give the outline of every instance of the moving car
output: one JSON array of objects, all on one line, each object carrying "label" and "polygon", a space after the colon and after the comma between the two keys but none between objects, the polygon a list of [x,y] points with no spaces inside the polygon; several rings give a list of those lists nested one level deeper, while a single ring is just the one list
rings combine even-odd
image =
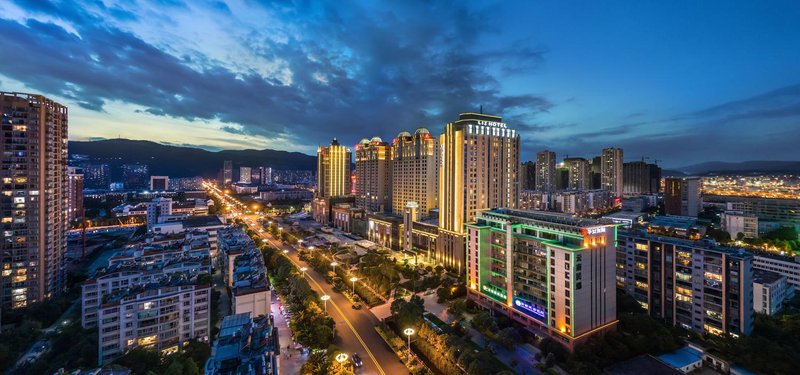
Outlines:
[{"label": "moving car", "polygon": [[353,363],[355,367],[361,367],[363,364],[361,357],[356,353],[353,353],[353,354],[351,358]]}]

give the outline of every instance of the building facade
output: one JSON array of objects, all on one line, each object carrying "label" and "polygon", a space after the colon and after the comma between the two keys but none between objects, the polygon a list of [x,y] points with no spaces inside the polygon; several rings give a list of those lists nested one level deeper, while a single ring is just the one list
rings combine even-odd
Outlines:
[{"label": "building facade", "polygon": [[67,172],[68,108],[41,95],[7,92],[0,92],[0,107],[4,147],[2,177],[3,194],[0,204],[2,215],[1,223],[5,239],[1,244],[0,287],[0,308],[18,308],[42,301],[60,293],[63,289],[66,276],[64,258],[66,247],[66,230],[68,225],[67,192],[68,179]]},{"label": "building facade", "polygon": [[517,208],[519,192],[519,183],[518,170],[520,163],[520,138],[516,130],[509,128],[499,116],[474,113],[462,113],[457,120],[446,125],[445,133],[439,136],[442,150],[439,178],[439,237],[437,241],[437,261],[448,268],[463,272],[465,265],[465,224],[474,221],[480,211],[495,207]]},{"label": "building facade", "polygon": [[564,165],[568,170],[567,189],[574,190],[587,190],[591,189],[590,162],[583,158],[564,158]]},{"label": "building facade", "polygon": [[321,145],[318,149],[317,187],[316,196],[321,198],[328,197],[344,196],[350,194],[350,176],[352,155],[350,150],[341,144],[334,138],[330,145],[325,147]]},{"label": "building facade", "polygon": [[169,176],[150,176],[150,191],[165,191],[169,190]]},{"label": "building facade", "polygon": [[536,190],[536,163],[533,161],[522,162],[520,168],[520,190]]},{"label": "building facade", "polygon": [[623,150],[620,148],[610,148],[602,149],[601,160],[601,188],[610,191],[616,195],[614,196],[621,197],[623,194],[623,187],[624,183],[623,176]]},{"label": "building facade", "polygon": [[643,161],[623,163],[623,194],[626,196],[634,196],[646,194],[657,194],[660,190],[661,168],[654,164],[650,164]]},{"label": "building facade", "polygon": [[98,361],[101,366],[124,354],[128,350],[138,347],[152,350],[164,355],[178,352],[189,340],[193,339],[208,342],[210,334],[210,307],[211,285],[182,284],[171,286],[150,286],[125,290],[117,295],[109,296],[108,301],[99,307],[97,320],[99,336],[98,353]]},{"label": "building facade", "polygon": [[84,203],[84,196],[83,192],[84,186],[84,178],[83,169],[78,167],[68,167],[67,204],[67,218],[68,222],[72,222],[84,217],[83,205]]},{"label": "building facade", "polygon": [[223,166],[223,172],[222,181],[221,181],[223,185],[228,185],[232,183],[233,181],[233,170],[232,161],[230,160],[225,160]]},{"label": "building facade", "polygon": [[759,238],[759,221],[757,216],[752,214],[746,214],[740,211],[725,211],[721,216],[721,228],[730,234],[731,239],[737,240],[740,234],[745,238]]},{"label": "building facade", "polygon": [[436,137],[432,136],[426,128],[418,128],[413,135],[408,132],[402,132],[393,140],[392,151],[392,213],[402,213],[407,202],[415,202],[419,205],[417,212],[418,216],[415,220],[429,216],[431,210],[438,207],[439,161],[439,146]]},{"label": "building facade", "polygon": [[664,198],[665,212],[667,215],[686,216],[697,217],[701,210],[702,204],[700,185],[700,178],[666,178],[664,188]]},{"label": "building facade", "polygon": [[546,150],[537,153],[535,166],[536,170],[535,183],[535,190],[551,192],[556,190],[556,154],[552,151]]},{"label": "building facade", "polygon": [[138,190],[147,189],[150,175],[148,164],[136,163],[122,164],[122,169],[123,185],[126,190]]},{"label": "building facade", "polygon": [[383,142],[380,137],[374,137],[370,140],[362,139],[356,147],[356,190],[356,206],[371,212],[385,212],[391,210],[392,198],[392,151],[390,146],[387,142]]},{"label": "building facade", "polygon": [[619,232],[617,246],[617,287],[631,295],[653,316],[669,324],[691,330],[713,334],[750,335],[754,325],[753,304],[753,255],[741,250],[713,246],[709,243],[661,236],[649,233],[642,228]]},{"label": "building facade", "polygon": [[467,274],[468,298],[483,306],[505,314],[535,332],[550,336],[571,350],[592,335],[613,327],[616,322],[615,265],[615,246],[616,226],[604,225],[592,219],[577,219],[569,215],[543,212],[506,209],[494,209],[480,213],[475,224],[467,224],[468,239]]},{"label": "building facade", "polygon": [[754,311],[763,314],[772,316],[781,311],[785,301],[792,298],[794,293],[794,288],[789,285],[787,277],[771,271],[755,270],[753,281],[753,299]]}]

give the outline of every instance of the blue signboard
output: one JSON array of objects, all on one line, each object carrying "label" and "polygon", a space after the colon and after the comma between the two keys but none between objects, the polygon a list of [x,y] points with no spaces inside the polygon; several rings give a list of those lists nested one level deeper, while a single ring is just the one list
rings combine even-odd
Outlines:
[{"label": "blue signboard", "polygon": [[527,301],[516,298],[514,300],[514,308],[534,318],[543,322],[546,322],[547,313],[545,309],[539,306],[533,304]]}]

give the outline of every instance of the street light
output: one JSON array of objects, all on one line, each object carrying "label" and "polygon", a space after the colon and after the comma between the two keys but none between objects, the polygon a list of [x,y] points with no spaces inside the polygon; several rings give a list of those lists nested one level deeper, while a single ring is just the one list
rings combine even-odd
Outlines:
[{"label": "street light", "polygon": [[327,312],[327,302],[330,298],[330,296],[326,294],[320,297],[324,302],[324,306],[326,314]]},{"label": "street light", "polygon": [[335,268],[338,264],[338,263],[334,261],[335,262],[331,262],[330,265],[331,265],[333,269],[333,273],[335,274]]},{"label": "street light", "polygon": [[345,353],[340,353],[335,356],[336,361],[341,364],[341,363],[345,362],[348,358],[348,355]]},{"label": "street light", "polygon": [[300,269],[303,274],[303,277],[305,277],[305,274],[307,270],[307,267],[301,267]]},{"label": "street light", "polygon": [[284,248],[283,253],[288,256],[288,252],[289,252],[286,248],[285,250]]},{"label": "street light", "polygon": [[262,239],[263,244],[264,243],[267,243],[269,241],[266,239]]},{"label": "street light", "polygon": [[353,288],[353,295],[355,295],[354,287],[355,283],[358,279],[357,277],[351,277],[350,280],[352,282]]},{"label": "street light", "polygon": [[410,338],[415,332],[416,331],[412,328],[406,328],[403,332],[408,338],[408,358],[410,363],[411,357],[410,342]]}]

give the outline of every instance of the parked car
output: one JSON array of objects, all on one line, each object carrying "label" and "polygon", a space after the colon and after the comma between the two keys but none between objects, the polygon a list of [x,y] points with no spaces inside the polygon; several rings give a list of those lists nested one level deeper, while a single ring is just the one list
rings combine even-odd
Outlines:
[{"label": "parked car", "polygon": [[361,304],[357,303],[356,303],[352,305],[352,308],[356,310],[358,310],[362,308]]}]

